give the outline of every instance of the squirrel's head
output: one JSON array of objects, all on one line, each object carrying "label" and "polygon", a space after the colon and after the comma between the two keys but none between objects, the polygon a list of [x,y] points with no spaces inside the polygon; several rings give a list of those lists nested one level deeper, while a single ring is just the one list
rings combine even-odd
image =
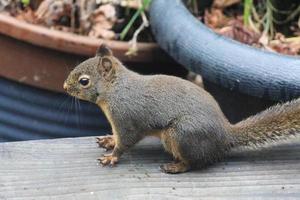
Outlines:
[{"label": "squirrel's head", "polygon": [[100,93],[104,93],[109,83],[111,83],[115,76],[115,65],[117,65],[118,60],[112,55],[112,51],[107,47],[103,43],[98,49],[95,57],[88,59],[81,63],[73,69],[65,81],[63,86],[67,93],[75,97],[95,103],[96,103],[99,95],[103,95]]}]

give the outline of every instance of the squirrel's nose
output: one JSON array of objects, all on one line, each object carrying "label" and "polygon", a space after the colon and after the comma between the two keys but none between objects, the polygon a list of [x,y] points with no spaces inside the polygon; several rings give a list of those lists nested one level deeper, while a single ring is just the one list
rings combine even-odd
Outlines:
[{"label": "squirrel's nose", "polygon": [[67,90],[68,86],[66,82],[64,82],[63,87],[64,90]]}]

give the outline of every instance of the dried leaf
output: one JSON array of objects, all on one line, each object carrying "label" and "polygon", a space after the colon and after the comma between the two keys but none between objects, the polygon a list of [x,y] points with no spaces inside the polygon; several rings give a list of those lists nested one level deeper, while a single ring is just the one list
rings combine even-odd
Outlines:
[{"label": "dried leaf", "polygon": [[115,7],[114,6],[110,4],[100,6],[97,10],[96,9],[90,18],[91,24],[92,22],[92,27],[88,35],[92,37],[99,38],[110,39],[114,39],[116,36],[115,32],[111,30],[113,26],[116,22],[117,20]]},{"label": "dried leaf", "polygon": [[222,28],[218,29],[215,28],[214,30],[218,33],[222,35],[233,39],[246,44],[251,45],[258,43],[259,37],[260,39],[260,34],[256,33],[256,32],[249,28],[244,26],[241,21],[242,20],[237,19],[233,19],[228,22],[227,25]]},{"label": "dried leaf", "polygon": [[223,13],[222,10],[218,9],[216,9],[212,8],[209,12],[209,10],[205,10],[204,19],[205,24],[209,27],[213,29],[217,29],[226,26],[229,20]]},{"label": "dried leaf", "polygon": [[263,32],[263,33],[259,39],[258,43],[259,41],[259,45],[260,44],[264,47],[266,48],[268,46],[269,42],[269,37],[267,33],[265,32]]},{"label": "dried leaf", "polygon": [[111,3],[109,4],[119,5],[123,7],[133,8],[134,9],[138,9],[140,6],[140,0],[96,0],[97,4],[101,4],[100,3],[104,4]]},{"label": "dried leaf", "polygon": [[274,44],[270,45],[271,48],[277,52],[282,54],[291,55],[299,55],[300,53],[300,42],[298,43],[282,43]]},{"label": "dried leaf", "polygon": [[101,24],[97,24],[93,26],[91,31],[89,32],[89,36],[92,37],[96,38],[113,39],[115,38],[115,32],[114,32],[110,30],[108,30],[102,27]]},{"label": "dried leaf", "polygon": [[0,12],[4,11],[8,13],[13,16],[14,16],[18,15],[20,11],[22,11],[19,3],[17,2],[19,1],[13,0],[0,0]]},{"label": "dried leaf", "polygon": [[28,7],[22,12],[19,12],[16,16],[17,19],[20,20],[25,21],[29,23],[35,23],[36,21],[36,17],[34,12]]},{"label": "dried leaf", "polygon": [[2,11],[8,6],[11,4],[12,4],[12,0],[0,0],[0,11]]},{"label": "dried leaf", "polygon": [[72,0],[46,0],[42,2],[39,7],[35,13],[37,17],[37,21],[40,23],[42,23],[48,26],[52,26],[56,24],[62,16],[71,16],[72,2]]},{"label": "dried leaf", "polygon": [[275,40],[271,41],[270,40],[269,47],[271,48],[275,51],[279,53],[290,55],[300,55],[300,37],[290,38],[285,38],[285,36],[283,34],[279,33],[277,33],[275,37]]},{"label": "dried leaf", "polygon": [[227,7],[231,6],[235,4],[240,3],[240,0],[214,0],[213,5],[213,7],[223,9]]},{"label": "dried leaf", "polygon": [[108,4],[100,6],[96,11],[95,9],[95,14],[100,14],[100,13],[104,15],[107,19],[111,21],[115,21],[116,19],[116,10],[115,6],[114,6],[110,4]]}]

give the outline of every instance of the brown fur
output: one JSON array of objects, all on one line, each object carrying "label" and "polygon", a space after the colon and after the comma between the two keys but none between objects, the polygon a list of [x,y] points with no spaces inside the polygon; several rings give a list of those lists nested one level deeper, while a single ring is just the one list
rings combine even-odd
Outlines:
[{"label": "brown fur", "polygon": [[145,132],[145,136],[152,136],[156,137],[160,139],[162,138],[162,136],[166,130],[153,130],[151,131],[150,131],[146,133]]},{"label": "brown fur", "polygon": [[272,107],[265,111],[264,111],[237,124],[232,126],[232,133],[237,139],[237,144],[246,146],[263,144],[267,142],[274,141],[281,139],[287,138],[296,134],[300,132],[300,99],[298,99],[281,105],[277,105]]},{"label": "brown fur", "polygon": [[102,100],[98,102],[97,103],[97,104],[101,109],[105,115],[110,124],[112,129],[112,133],[114,138],[114,143],[120,145],[121,145],[118,139],[119,138],[118,131],[118,130],[113,119],[109,106],[107,102],[103,100]]},{"label": "brown fur", "polygon": [[[187,171],[192,167],[204,167],[218,161],[226,156],[232,147],[244,145],[248,146],[257,145],[283,138],[287,138],[300,132],[300,99],[280,105],[275,106],[259,114],[232,126],[225,117],[215,99],[203,89],[187,81],[175,77],[162,75],[144,76],[126,69],[118,59],[114,57],[108,48],[101,46],[96,56],[83,62],[72,71],[65,82],[64,87],[70,95],[95,103],[102,109],[111,125],[113,134],[113,143],[108,136],[98,139],[99,146],[109,149],[113,147],[112,153],[98,158],[103,165],[115,165],[124,152],[146,136],[155,136],[160,138],[166,151],[173,155],[176,162],[163,165],[162,170],[168,173],[179,173]],[[89,85],[82,85],[80,80],[83,75],[90,78]]]},{"label": "brown fur", "polygon": [[173,155],[174,159],[177,160],[183,161],[184,163],[188,163],[188,161],[182,155],[181,150],[179,146],[177,141],[172,137],[172,135],[174,132],[174,130],[172,128],[167,130],[161,135],[161,140],[164,147],[166,151]]}]

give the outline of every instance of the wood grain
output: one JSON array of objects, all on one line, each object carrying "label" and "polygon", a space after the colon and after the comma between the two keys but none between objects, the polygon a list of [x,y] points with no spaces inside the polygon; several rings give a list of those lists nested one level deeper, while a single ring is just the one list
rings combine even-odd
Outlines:
[{"label": "wood grain", "polygon": [[123,156],[118,166],[113,168],[99,166],[96,160],[104,151],[98,148],[95,142],[95,138],[78,138],[34,141],[6,143],[0,144],[0,199],[28,200],[33,199],[51,200],[63,199],[89,200],[104,199],[284,199],[300,199],[300,138],[294,138],[291,142],[259,150],[252,150],[236,151],[225,161],[205,169],[177,175],[162,174],[159,170],[159,165],[170,161],[171,159],[162,149],[158,141],[151,139],[145,140]]}]

